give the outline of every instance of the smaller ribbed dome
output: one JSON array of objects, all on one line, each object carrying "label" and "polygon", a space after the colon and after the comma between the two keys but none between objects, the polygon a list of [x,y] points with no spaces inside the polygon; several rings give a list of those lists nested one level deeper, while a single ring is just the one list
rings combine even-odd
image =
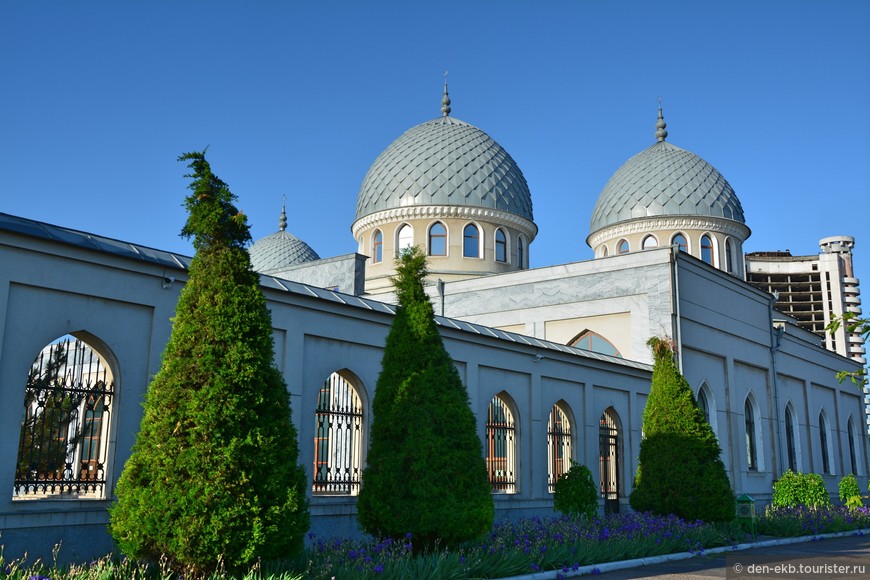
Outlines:
[{"label": "smaller ribbed dome", "polygon": [[319,255],[306,243],[286,231],[286,214],[283,206],[279,225],[279,231],[254,242],[248,250],[254,270],[263,273],[279,270],[299,264],[319,260]]},{"label": "smaller ribbed dome", "polygon": [[590,227],[590,234],[616,223],[638,218],[657,216],[712,216],[731,220],[744,224],[745,220],[741,203],[729,183],[714,167],[695,154],[666,142],[663,136],[660,141],[631,158],[615,172],[603,189],[593,211]]}]

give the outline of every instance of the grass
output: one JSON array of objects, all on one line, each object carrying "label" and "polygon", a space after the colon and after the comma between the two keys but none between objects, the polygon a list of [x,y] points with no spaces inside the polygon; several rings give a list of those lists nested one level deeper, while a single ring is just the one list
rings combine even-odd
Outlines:
[{"label": "grass", "polygon": [[[412,556],[413,537],[408,536],[398,540],[362,540],[328,539],[309,536],[309,548],[294,560],[256,567],[243,575],[231,575],[225,572],[213,574],[209,580],[281,580],[345,578],[373,579],[416,578],[424,579],[497,578],[547,570],[568,573],[582,566],[677,552],[696,551],[737,543],[746,540],[745,533],[735,524],[708,524],[637,513],[625,513],[585,521],[567,518],[534,518],[497,523],[488,535],[457,550]],[[94,561],[66,566],[57,565],[57,549],[52,563],[23,559],[6,561],[0,551],[0,580],[181,580],[169,568],[167,561],[146,563],[109,556]],[[759,532],[766,536],[792,537],[870,528],[870,510],[863,508],[851,510],[841,507],[819,508],[788,508],[768,509],[759,518]]]}]

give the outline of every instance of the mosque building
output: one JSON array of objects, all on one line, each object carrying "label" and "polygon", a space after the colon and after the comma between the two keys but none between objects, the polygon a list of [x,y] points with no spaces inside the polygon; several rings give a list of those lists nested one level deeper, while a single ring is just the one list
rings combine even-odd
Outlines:
[{"label": "mosque building", "polygon": [[[390,281],[398,252],[411,245],[421,246],[429,257],[428,289],[446,346],[467,389],[477,421],[498,518],[552,513],[553,484],[575,461],[590,466],[600,487],[602,511],[627,510],[642,434],[642,416],[650,385],[652,356],[646,344],[653,335],[673,340],[680,367],[717,437],[734,492],[769,502],[773,483],[787,470],[819,473],[834,498],[840,476],[853,472],[865,488],[870,470],[864,393],[836,379],[836,372],[862,369],[864,349],[859,335],[844,333],[828,338],[819,327],[836,314],[861,312],[857,277],[851,267],[852,237],[825,238],[819,259],[743,253],[750,232],[738,196],[723,175],[702,158],[669,142],[663,112],[659,107],[654,143],[625,162],[605,185],[595,205],[586,242],[596,256],[590,260],[529,269],[529,257],[536,235],[531,190],[516,161],[486,132],[453,116],[445,83],[440,116],[409,129],[377,156],[361,182],[352,230],[357,251],[327,259],[289,232],[283,207],[276,232],[252,244],[249,250],[272,316],[275,362],[287,385],[308,480],[313,532],[320,536],[357,534],[356,510],[383,347],[396,308]],[[8,558],[24,552],[49,554],[58,541],[82,554],[100,555],[111,549],[106,512],[142,415],[141,402],[170,334],[177,295],[187,279],[190,258],[132,243],[0,213],[0,408],[0,477],[8,492],[0,500],[0,526]],[[31,380],[58,344],[95,362],[88,398],[70,411],[70,425],[84,425],[89,437],[54,446],[56,458],[35,457],[26,426],[40,413]],[[83,387],[58,384],[53,396],[68,397]]]}]

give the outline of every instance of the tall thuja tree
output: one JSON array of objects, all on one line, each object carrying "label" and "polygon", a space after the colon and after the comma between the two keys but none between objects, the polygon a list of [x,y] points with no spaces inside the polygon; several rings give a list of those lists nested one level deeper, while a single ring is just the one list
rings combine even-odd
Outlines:
[{"label": "tall thuja tree", "polygon": [[427,273],[425,255],[416,247],[405,251],[397,264],[397,274],[393,280],[398,298],[398,308],[386,343],[374,401],[370,446],[358,504],[359,521],[364,529],[375,536],[396,538],[411,534],[415,551],[449,547],[480,536],[490,530],[494,515],[494,506],[474,414],[470,407],[468,394],[444,345],[435,323],[433,306],[424,290],[423,281]]},{"label": "tall thuja tree", "polygon": [[192,238],[196,252],[178,302],[171,335],[163,355],[162,366],[147,391],[140,433],[116,488],[118,501],[111,509],[110,529],[123,553],[136,558],[155,559],[165,555],[175,568],[197,575],[222,567],[238,570],[258,560],[285,557],[299,551],[309,523],[304,472],[298,465],[298,448],[286,385],[274,364],[271,318],[244,245],[251,239],[246,218],[233,204],[235,197],[212,171],[202,152],[182,155],[179,160],[189,162],[192,181],[186,203],[189,216],[181,235]]},{"label": "tall thuja tree", "polygon": [[664,515],[675,514],[687,520],[730,521],[735,517],[735,498],[721,457],[721,449],[713,431],[699,407],[687,382],[678,369],[670,342],[655,337],[647,341],[655,356],[651,388],[643,416],[644,438],[641,442],[638,469],[630,502],[633,509]]}]

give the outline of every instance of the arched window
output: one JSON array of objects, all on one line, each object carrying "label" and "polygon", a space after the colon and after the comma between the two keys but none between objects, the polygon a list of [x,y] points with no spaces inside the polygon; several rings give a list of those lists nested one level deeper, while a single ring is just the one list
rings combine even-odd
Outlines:
[{"label": "arched window", "polygon": [[548,486],[550,493],[554,492],[555,482],[570,469],[572,456],[572,442],[571,423],[566,411],[567,405],[564,401],[560,401],[553,406],[549,415],[547,447],[548,455]]},{"label": "arched window", "polygon": [[654,236],[650,234],[645,237],[642,242],[642,249],[646,250],[647,249],[658,247],[658,241]]},{"label": "arched window", "polygon": [[862,475],[859,471],[856,459],[855,436],[855,430],[853,418],[849,417],[847,424],[847,432],[849,451],[849,456],[851,469],[851,473],[855,475]]},{"label": "arched window", "polygon": [[677,246],[678,250],[688,253],[688,243],[686,237],[682,233],[678,233],[673,236],[671,243],[672,246]]},{"label": "arched window", "polygon": [[834,474],[830,458],[833,455],[831,447],[831,439],[827,419],[824,410],[821,410],[819,417],[820,445],[821,452],[822,468],[822,474]]},{"label": "arched window", "polygon": [[527,260],[526,243],[524,237],[520,234],[517,239],[517,269],[524,269],[528,267]]},{"label": "arched window", "polygon": [[498,262],[507,262],[507,239],[504,231],[500,228],[498,228],[495,233],[495,260]]},{"label": "arched window", "polygon": [[744,407],[745,423],[745,438],[747,465],[748,471],[759,471],[759,467],[757,449],[757,438],[754,407],[751,400],[747,397]]},{"label": "arched window", "polygon": [[613,407],[609,407],[602,414],[599,421],[599,462],[600,490],[604,503],[605,513],[619,513],[619,498],[621,494],[622,460],[621,453],[621,433],[619,417]]},{"label": "arched window", "polygon": [[697,400],[699,407],[702,411],[706,420],[711,427],[715,435],[717,431],[716,401],[712,391],[707,382],[705,380],[701,385],[698,391]]},{"label": "arched window", "polygon": [[357,391],[348,379],[350,375],[346,371],[332,373],[326,380],[319,391],[315,417],[314,458],[312,492],[316,494],[333,495],[356,495],[359,491],[363,463],[362,459],[363,441],[363,408],[362,401]]},{"label": "arched window", "polygon": [[608,249],[606,245],[602,245],[599,249],[599,256],[602,257],[607,257],[608,255]]},{"label": "arched window", "polygon": [[589,330],[585,330],[569,342],[569,346],[573,346],[581,349],[621,358],[619,350],[608,340],[594,331]]},{"label": "arched window", "polygon": [[618,242],[617,249],[617,254],[624,254],[630,252],[630,246],[628,241],[624,239]]},{"label": "arched window", "polygon": [[516,443],[514,418],[505,393],[494,396],[489,405],[486,427],[486,461],[489,481],[494,492],[503,493],[514,493],[516,488]]},{"label": "arched window", "polygon": [[732,274],[736,274],[735,264],[735,260],[733,244],[733,240],[729,237],[725,242],[726,268],[727,273]]},{"label": "arched window", "polygon": [[412,246],[413,244],[413,228],[408,224],[402,224],[398,229],[396,237],[397,241],[396,246],[396,257],[400,255],[401,251]]},{"label": "arched window", "polygon": [[383,235],[381,230],[375,230],[373,237],[372,246],[373,262],[378,263],[382,261],[383,257]]},{"label": "arched window", "polygon": [[701,238],[701,260],[711,265],[715,265],[714,262],[714,252],[712,240],[708,234],[704,234]]},{"label": "arched window", "polygon": [[710,415],[709,404],[708,400],[707,395],[703,387],[699,391],[697,401],[699,407],[703,413],[705,420],[710,424]]},{"label": "arched window", "polygon": [[795,414],[792,406],[790,403],[786,405],[785,413],[786,455],[788,468],[796,473],[800,471],[798,456],[798,451],[796,426],[794,416]]},{"label": "arched window", "polygon": [[480,231],[476,225],[472,224],[465,225],[463,232],[463,256],[471,258],[480,258],[480,242],[481,240]]},{"label": "arched window", "polygon": [[105,493],[107,452],[114,391],[113,374],[106,361],[91,344],[68,334],[44,347],[32,364],[27,377],[12,500],[53,497],[67,497],[81,499],[104,499]]},{"label": "arched window", "polygon": [[440,222],[436,222],[429,228],[429,255],[434,256],[447,256],[447,228]]}]

